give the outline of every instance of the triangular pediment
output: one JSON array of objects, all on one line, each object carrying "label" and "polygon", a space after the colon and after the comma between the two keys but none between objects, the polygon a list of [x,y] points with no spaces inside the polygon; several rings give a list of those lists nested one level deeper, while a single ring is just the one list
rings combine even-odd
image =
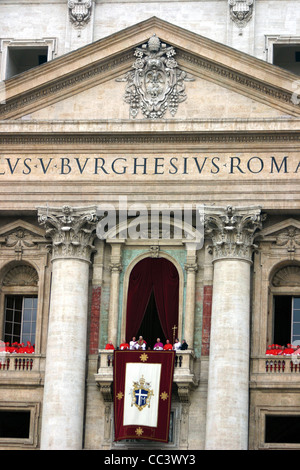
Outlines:
[{"label": "triangular pediment", "polygon": [[264,241],[280,241],[281,237],[285,242],[290,238],[295,236],[296,233],[299,238],[300,232],[300,221],[293,218],[289,218],[282,221],[265,228],[258,233],[258,238]]},{"label": "triangular pediment", "polygon": [[33,242],[45,240],[44,237],[44,230],[32,224],[21,219],[19,219],[0,227],[0,243],[5,241],[7,242],[10,238],[14,243],[18,239],[25,241],[30,239],[30,243],[35,243]]},{"label": "triangular pediment", "polygon": [[[300,116],[300,105],[293,98],[295,91],[294,86],[298,77],[263,61],[154,17],[79,49],[10,79],[5,82],[5,98],[0,106],[0,119],[16,119],[28,117],[39,120],[48,119],[124,119],[129,117],[128,103],[124,103],[125,83],[120,80],[131,70],[135,59],[134,52],[136,48],[144,44],[155,34],[162,42],[175,49],[178,66],[193,80],[186,83],[186,93],[187,97],[176,116],[181,119],[187,118],[258,117],[264,118],[286,116]],[[223,116],[225,106],[227,115]]]}]

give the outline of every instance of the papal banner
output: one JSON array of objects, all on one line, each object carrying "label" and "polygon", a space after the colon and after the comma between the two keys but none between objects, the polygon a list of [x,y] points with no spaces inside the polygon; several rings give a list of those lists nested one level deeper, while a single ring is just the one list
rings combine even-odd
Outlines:
[{"label": "papal banner", "polygon": [[115,441],[126,439],[143,439],[164,442],[168,442],[170,418],[171,400],[175,355],[174,351],[126,351],[116,350],[114,354],[114,407]]}]

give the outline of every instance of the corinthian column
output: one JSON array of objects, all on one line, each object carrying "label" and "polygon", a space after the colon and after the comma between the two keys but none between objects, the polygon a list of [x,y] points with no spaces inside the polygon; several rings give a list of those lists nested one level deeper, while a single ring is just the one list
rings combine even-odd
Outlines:
[{"label": "corinthian column", "polygon": [[260,208],[237,208],[227,207],[206,209],[205,218],[205,226],[206,236],[211,238],[214,269],[210,351],[209,366],[206,435],[206,449],[211,450],[245,450],[248,446],[248,417],[249,371],[250,309],[250,271],[254,233],[261,225],[261,213]]},{"label": "corinthian column", "polygon": [[52,240],[52,279],[46,361],[42,422],[41,450],[78,450],[82,448],[82,438],[84,407],[87,325],[88,285],[90,256],[93,249],[93,242],[95,235],[96,209],[90,209],[72,208],[65,206],[60,209],[44,208],[39,208],[39,222],[46,228],[46,236]]}]

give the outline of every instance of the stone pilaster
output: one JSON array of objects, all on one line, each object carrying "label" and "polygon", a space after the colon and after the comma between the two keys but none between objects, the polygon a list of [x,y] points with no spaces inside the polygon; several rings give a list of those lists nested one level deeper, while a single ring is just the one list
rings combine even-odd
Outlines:
[{"label": "stone pilaster", "polygon": [[196,251],[196,246],[193,244],[187,244],[187,254],[185,267],[186,273],[186,292],[185,315],[185,319],[184,336],[189,348],[193,349],[194,343],[194,326],[195,304],[196,278],[196,274],[198,269]]},{"label": "stone pilaster", "polygon": [[45,376],[42,423],[41,450],[77,450],[82,448],[82,436],[84,409],[85,375],[87,347],[87,317],[88,295],[89,265],[95,235],[96,215],[96,208],[73,208],[65,206],[60,209],[46,208],[39,208],[39,223],[45,227],[46,237],[52,241],[52,279]]},{"label": "stone pilaster", "polygon": [[120,275],[122,271],[122,245],[124,242],[124,240],[108,241],[111,245],[111,257],[110,266],[111,274],[110,297],[109,311],[108,334],[108,341],[112,341],[115,347],[117,346],[118,319],[119,305]]},{"label": "stone pilaster", "polygon": [[253,240],[255,231],[261,227],[262,217],[260,207],[236,208],[206,208],[205,223],[206,236],[211,238],[214,269],[209,368],[206,435],[206,449],[211,450],[243,450],[248,448],[248,406],[249,386],[250,290],[250,270],[252,254],[254,247]]}]

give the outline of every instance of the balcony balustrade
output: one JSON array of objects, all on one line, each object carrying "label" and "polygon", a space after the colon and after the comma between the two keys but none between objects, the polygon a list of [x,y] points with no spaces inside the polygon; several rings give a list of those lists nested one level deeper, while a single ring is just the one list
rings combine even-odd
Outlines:
[{"label": "balcony balustrade", "polygon": [[[190,350],[180,351],[176,352],[174,370],[173,382],[177,385],[178,393],[180,400],[184,402],[189,402],[189,392],[198,385],[198,380],[194,369],[195,361],[194,351]],[[113,351],[105,350],[99,350],[99,363],[98,372],[95,376],[95,379],[101,391],[105,401],[112,401],[111,391],[111,387],[113,380],[113,358],[114,356]]]}]

